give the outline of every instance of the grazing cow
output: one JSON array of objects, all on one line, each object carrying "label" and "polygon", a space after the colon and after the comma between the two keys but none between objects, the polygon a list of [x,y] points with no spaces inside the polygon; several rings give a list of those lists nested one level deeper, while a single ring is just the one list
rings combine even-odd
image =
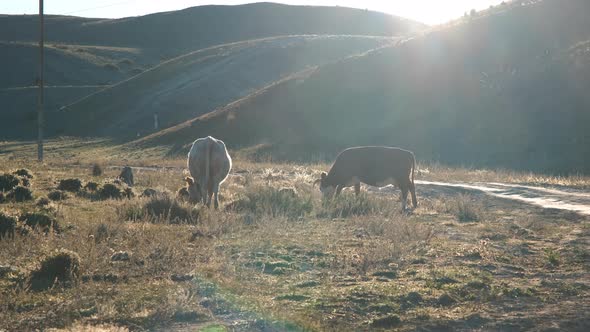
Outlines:
[{"label": "grazing cow", "polygon": [[397,185],[401,189],[402,209],[406,210],[407,195],[410,190],[414,209],[417,205],[414,181],[415,159],[414,155],[411,151],[390,147],[367,146],[350,148],[343,151],[338,155],[329,173],[322,172],[320,179],[313,184],[320,183],[320,189],[324,196],[332,196],[335,192],[337,196],[344,187],[354,186],[356,195],[360,194],[360,182],[373,186],[382,187],[391,184]]},{"label": "grazing cow", "polygon": [[232,162],[225,145],[223,141],[208,136],[208,137],[197,139],[193,144],[188,155],[188,167],[191,177],[186,178],[191,202],[195,203],[200,201],[210,206],[212,195],[214,195],[214,205],[217,210],[218,206],[218,193],[220,184],[226,179],[231,169]]}]

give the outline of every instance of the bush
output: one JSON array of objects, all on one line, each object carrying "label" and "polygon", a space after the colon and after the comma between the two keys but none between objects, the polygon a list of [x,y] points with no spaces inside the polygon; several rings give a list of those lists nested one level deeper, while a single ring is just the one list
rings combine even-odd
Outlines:
[{"label": "bush", "polygon": [[6,237],[8,237],[12,238],[14,235],[14,233],[17,221],[15,217],[8,215],[1,211],[0,212],[0,240]]},{"label": "bush", "polygon": [[25,177],[21,177],[20,179],[23,186],[28,187],[31,185],[30,179]]},{"label": "bush", "polygon": [[135,197],[136,196],[135,193],[132,188],[129,187],[125,187],[122,191],[123,198],[124,197],[128,199],[131,199]]},{"label": "bush", "polygon": [[95,191],[99,188],[99,184],[91,181],[92,182],[89,182],[83,187],[87,190],[91,191]]},{"label": "bush", "polygon": [[481,220],[482,210],[481,206],[477,204],[467,195],[459,195],[453,203],[451,208],[451,212],[457,217],[460,222],[475,222]]},{"label": "bush", "polygon": [[74,192],[79,192],[82,188],[82,182],[80,179],[74,178],[70,178],[72,179],[68,179],[60,180],[59,184],[57,189],[65,191]]},{"label": "bush", "polygon": [[18,185],[20,186],[17,186],[6,195],[7,200],[13,201],[16,202],[21,202],[33,200],[33,197],[32,192],[29,188],[22,186]]},{"label": "bush", "polygon": [[182,187],[178,189],[176,195],[177,199],[181,201],[188,202],[190,199],[190,195],[187,187]]},{"label": "bush", "polygon": [[94,241],[97,243],[101,242],[108,239],[111,235],[113,233],[109,228],[107,224],[102,223],[100,224],[99,224],[94,232]]},{"label": "bush", "polygon": [[59,190],[53,190],[47,195],[50,200],[55,201],[59,201],[67,199],[68,197],[67,193],[63,191]]},{"label": "bush", "polygon": [[20,181],[18,177],[12,174],[5,174],[7,173],[0,175],[0,192],[6,192],[11,190],[18,185]]},{"label": "bush", "polygon": [[293,191],[281,190],[271,187],[253,187],[246,192],[244,197],[234,202],[228,206],[228,209],[239,211],[246,211],[260,215],[268,215],[273,217],[280,216],[285,216],[291,219],[301,217],[311,212],[313,207],[311,196],[303,197],[294,193]]},{"label": "bush", "polygon": [[24,214],[19,217],[19,221],[24,222],[28,226],[33,229],[40,228],[47,234],[50,230],[60,233],[60,227],[58,221],[52,216],[44,212],[29,212]]},{"label": "bush", "polygon": [[54,254],[47,257],[41,262],[41,266],[36,270],[32,272],[29,278],[29,285],[32,290],[36,291],[40,291],[48,289],[54,286],[56,282],[66,287],[71,285],[79,276],[80,258],[78,254],[72,251],[61,249],[55,252]]},{"label": "bush", "polygon": [[32,179],[33,177],[32,173],[30,170],[24,168],[18,169],[11,174],[21,177],[23,177],[28,179]]},{"label": "bush", "polygon": [[49,198],[47,197],[40,197],[36,202],[35,204],[39,207],[43,207],[48,206],[51,202]]},{"label": "bush", "polygon": [[119,199],[123,198],[123,192],[120,187],[115,184],[111,183],[105,183],[98,191],[98,195],[99,199],[104,199],[102,200],[111,199]]},{"label": "bush", "polygon": [[103,174],[103,169],[101,165],[97,163],[94,163],[92,167],[92,175],[95,176],[102,176]]}]

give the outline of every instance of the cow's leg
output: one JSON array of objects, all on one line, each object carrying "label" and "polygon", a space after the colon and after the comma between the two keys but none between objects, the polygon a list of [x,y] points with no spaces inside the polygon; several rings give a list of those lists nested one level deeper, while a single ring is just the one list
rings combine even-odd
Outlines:
[{"label": "cow's leg", "polygon": [[400,185],[401,192],[402,210],[402,211],[406,211],[407,205],[407,201],[408,189],[407,185],[403,184],[405,185]]},{"label": "cow's leg", "polygon": [[212,197],[214,193],[214,187],[212,179],[210,179],[209,182],[207,190],[207,204],[206,202],[207,207],[210,207],[212,199]]},{"label": "cow's leg", "polygon": [[356,183],[355,183],[354,187],[355,193],[357,196],[360,194],[360,182]]},{"label": "cow's leg", "polygon": [[217,210],[219,206],[218,195],[219,188],[219,184],[217,184],[213,186],[214,200],[214,206],[216,210]]},{"label": "cow's leg", "polygon": [[208,185],[205,180],[206,178],[203,176],[201,179],[200,183],[201,199],[201,203],[206,204],[207,204],[208,190]]},{"label": "cow's leg", "polygon": [[417,204],[418,204],[415,190],[415,186],[414,182],[410,180],[409,183],[409,188],[412,198],[412,203],[414,208],[417,208]]}]

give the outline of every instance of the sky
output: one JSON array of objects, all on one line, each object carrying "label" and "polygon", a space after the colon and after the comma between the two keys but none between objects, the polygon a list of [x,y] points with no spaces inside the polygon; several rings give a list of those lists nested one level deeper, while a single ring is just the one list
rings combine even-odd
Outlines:
[{"label": "sky", "polygon": [[[497,5],[503,0],[318,0],[314,1],[306,0],[275,0],[278,2],[299,5],[334,5],[379,11],[419,21],[428,24],[440,24],[461,16],[472,9],[478,10],[487,8],[491,5]],[[44,0],[45,14],[57,14],[89,17],[114,18],[143,15],[157,12],[177,10],[200,5],[215,4],[233,5],[258,1],[220,0],[216,1],[192,0],[87,0],[83,1],[77,0]],[[39,12],[39,0],[0,0],[0,14],[35,14]]]}]

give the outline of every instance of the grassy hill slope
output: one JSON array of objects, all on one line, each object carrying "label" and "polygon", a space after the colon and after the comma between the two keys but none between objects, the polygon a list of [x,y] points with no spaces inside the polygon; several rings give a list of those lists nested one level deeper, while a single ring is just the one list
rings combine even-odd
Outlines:
[{"label": "grassy hill slope", "polygon": [[58,134],[77,135],[106,135],[122,138],[135,136],[137,132],[144,134],[153,131],[153,114],[158,112],[161,128],[169,127],[208,112],[246,95],[282,77],[310,66],[320,65],[393,42],[391,38],[342,36],[288,36],[254,40],[227,44],[193,52],[166,62],[133,78],[94,94],[69,106],[52,118]]},{"label": "grassy hill slope", "polygon": [[[407,34],[425,28],[423,24],[381,13],[340,7],[291,6],[269,3],[259,3],[239,6],[202,6],[176,11],[119,19],[97,19],[47,15],[46,20],[46,85],[61,87],[47,92],[46,111],[53,112],[84,97],[85,86],[112,85],[121,82],[163,62],[197,50],[210,54],[209,48],[219,46],[219,54],[200,60],[199,69],[188,72],[201,77],[187,78],[186,74],[172,70],[164,76],[152,76],[151,83],[142,83],[142,88],[151,84],[150,94],[164,98],[153,103],[134,103],[130,100],[118,111],[126,114],[118,123],[94,127],[92,133],[114,133],[114,129],[124,127],[130,122],[135,125],[138,107],[144,107],[149,119],[154,111],[179,110],[163,117],[163,125],[175,124],[241,97],[246,93],[306,65],[315,65],[373,47],[381,42],[365,39],[349,37],[340,41],[328,42],[325,46],[319,39],[304,45],[278,45],[269,51],[268,43],[244,43],[239,49],[248,49],[243,60],[236,60],[238,53],[225,54],[222,45],[243,41],[287,35],[368,35],[389,37]],[[30,138],[36,103],[35,83],[37,76],[38,40],[38,19],[36,15],[0,15],[0,70],[4,75],[0,87],[0,138]],[[189,84],[180,94],[178,103],[169,101],[175,97],[170,88],[175,75],[183,76],[178,80],[215,80],[209,91],[207,86]],[[213,76],[222,66],[240,72],[228,89]],[[145,131],[147,120],[140,119],[138,125],[125,132]],[[88,111],[100,113],[110,106],[98,103]],[[190,98],[192,88],[197,89],[198,99]],[[167,81],[161,84],[156,79],[165,77]],[[82,117],[77,119],[82,123],[88,122]],[[182,93],[189,95],[190,104]],[[166,91],[158,91],[160,84]],[[120,90],[135,96],[129,90]],[[62,93],[72,86],[68,94]],[[260,45],[261,51],[253,50]]]},{"label": "grassy hill slope", "polygon": [[571,171],[590,172],[590,137],[586,128],[590,115],[588,52],[584,42],[590,39],[590,22],[584,14],[590,12],[590,3],[582,0],[559,1],[545,0],[522,6],[518,3],[470,18],[464,22],[435,31],[410,41],[322,67],[279,82],[213,113],[156,134],[136,142],[139,146],[170,145],[181,151],[195,138],[210,134],[225,140],[233,147],[272,143],[269,151],[276,157],[291,159],[306,158],[313,153],[335,153],[346,145],[381,144],[407,147],[415,151],[420,160],[430,159],[450,163],[469,164],[562,172]]}]

